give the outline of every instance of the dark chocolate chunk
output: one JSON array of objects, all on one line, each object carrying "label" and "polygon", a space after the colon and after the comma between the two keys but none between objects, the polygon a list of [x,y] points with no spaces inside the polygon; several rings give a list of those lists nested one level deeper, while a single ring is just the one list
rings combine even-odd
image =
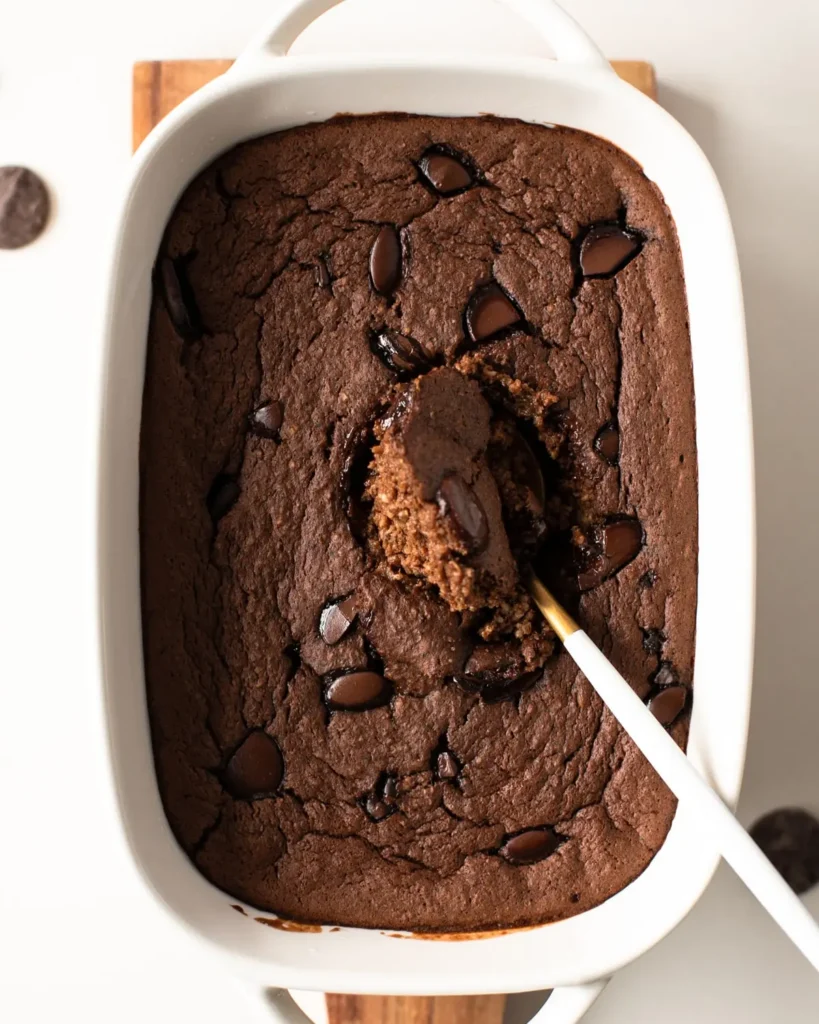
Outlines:
[{"label": "dark chocolate chunk", "polygon": [[803,894],[819,883],[819,820],[806,811],[795,808],[784,808],[770,813],[759,820],[750,830],[751,836],[760,847],[795,893]]},{"label": "dark chocolate chunk", "polygon": [[346,635],[356,618],[357,612],[355,598],[351,596],[343,600],[328,604],[321,612],[319,627],[319,632],[324,642],[331,646],[336,644]]},{"label": "dark chocolate chunk", "polygon": [[381,821],[390,816],[392,809],[382,800],[375,796],[370,795],[365,802],[365,808],[367,815],[377,822]]},{"label": "dark chocolate chunk", "polygon": [[651,569],[642,574],[637,584],[643,589],[651,589],[656,583],[659,577],[655,570]]},{"label": "dark chocolate chunk", "polygon": [[397,780],[392,776],[387,776],[382,779],[380,787],[384,799],[391,802],[397,798],[398,792]]},{"label": "dark chocolate chunk", "polygon": [[578,574],[577,580],[579,589],[584,592],[592,589],[614,575],[634,560],[642,548],[644,541],[644,533],[640,522],[635,519],[620,519],[597,528],[593,533],[591,546],[586,555],[586,564]]},{"label": "dark chocolate chunk", "polygon": [[240,799],[257,799],[274,794],[281,784],[284,772],[284,765],[280,750],[274,739],[262,730],[257,730],[252,732],[243,740],[230,759],[224,773],[224,785],[233,796]]},{"label": "dark chocolate chunk", "polygon": [[437,756],[435,764],[435,774],[438,779],[444,781],[448,781],[457,778],[460,772],[460,768],[456,758],[450,751],[442,751]]},{"label": "dark chocolate chunk", "polygon": [[466,325],[469,336],[473,342],[482,342],[522,322],[523,318],[517,307],[501,288],[494,282],[478,289],[470,299],[466,314]]},{"label": "dark chocolate chunk", "polygon": [[48,219],[50,208],[49,194],[41,178],[28,168],[16,166],[0,166],[0,249],[17,249],[32,243],[43,231]]},{"label": "dark chocolate chunk", "polygon": [[214,481],[207,497],[207,507],[213,521],[217,522],[227,514],[235,504],[239,497],[240,493],[239,485],[235,477],[225,474],[219,474]]},{"label": "dark chocolate chunk", "polygon": [[283,409],[281,403],[277,401],[268,401],[257,408],[253,413],[251,419],[251,429],[253,433],[260,437],[268,439],[277,439],[283,420]]},{"label": "dark chocolate chunk", "polygon": [[413,338],[385,328],[372,336],[371,345],[373,351],[389,368],[404,378],[430,369],[431,363],[419,343]]},{"label": "dark chocolate chunk", "polygon": [[666,640],[666,636],[661,630],[650,628],[641,630],[643,634],[642,645],[645,652],[652,655],[659,655]]},{"label": "dark chocolate chunk", "polygon": [[638,236],[613,224],[599,224],[591,227],[583,239],[580,250],[580,267],[585,278],[609,277],[622,269],[641,251],[642,243]]},{"label": "dark chocolate chunk", "polygon": [[440,150],[433,149],[426,152],[420,162],[420,168],[424,176],[435,191],[444,196],[450,196],[470,188],[474,181],[472,173],[467,166],[450,153]]},{"label": "dark chocolate chunk", "polygon": [[688,690],[683,686],[675,685],[660,690],[649,702],[649,709],[662,725],[669,726],[673,724],[685,708],[688,697]]},{"label": "dark chocolate chunk", "polygon": [[169,317],[176,331],[184,341],[197,341],[202,335],[203,331],[200,313],[188,279],[185,265],[182,260],[174,260],[164,256],[159,263],[159,273],[162,292]]},{"label": "dark chocolate chunk", "polygon": [[402,252],[400,236],[397,229],[391,225],[385,225],[380,231],[373,245],[370,256],[370,275],[373,288],[378,293],[385,296],[389,296],[394,292],[401,280],[402,272]]},{"label": "dark chocolate chunk", "polygon": [[337,677],[330,682],[325,691],[325,699],[331,710],[344,711],[363,711],[382,706],[390,701],[392,690],[390,682],[379,674],[371,671],[363,670],[346,673]]},{"label": "dark chocolate chunk", "polygon": [[619,453],[620,441],[619,432],[613,424],[609,423],[602,427],[598,433],[594,441],[594,450],[604,461],[613,466],[617,465],[619,458]]},{"label": "dark chocolate chunk", "polygon": [[468,547],[471,552],[481,551],[489,541],[489,527],[487,518],[483,508],[471,487],[457,474],[449,474],[443,480],[437,492],[436,498],[440,512],[453,524],[460,538]]},{"label": "dark chocolate chunk", "polygon": [[543,670],[522,673],[499,669],[495,671],[458,673],[452,680],[462,688],[479,695],[484,703],[491,704],[509,700],[530,689],[543,677]]},{"label": "dark chocolate chunk", "polygon": [[548,857],[555,852],[565,840],[552,829],[548,827],[528,830],[508,838],[500,850],[501,855],[509,862],[516,865],[526,865],[535,863]]},{"label": "dark chocolate chunk", "polygon": [[322,289],[329,289],[331,285],[331,277],[328,266],[327,261],[325,257],[319,257],[315,270],[316,286]]}]

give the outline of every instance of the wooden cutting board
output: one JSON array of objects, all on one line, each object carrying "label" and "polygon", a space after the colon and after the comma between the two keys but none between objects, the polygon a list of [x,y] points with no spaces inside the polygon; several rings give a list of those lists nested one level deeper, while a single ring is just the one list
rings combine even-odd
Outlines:
[{"label": "wooden cutting board", "polygon": [[[383,997],[327,994],[327,1005],[330,1024],[502,1024],[506,995],[497,995],[471,997]],[[133,74],[133,147],[135,150],[156,124],[188,96],[228,69],[232,63],[230,59],[216,60],[150,61],[135,64]],[[640,61],[614,61],[613,66],[621,77],[656,100],[656,80],[653,65]]]}]

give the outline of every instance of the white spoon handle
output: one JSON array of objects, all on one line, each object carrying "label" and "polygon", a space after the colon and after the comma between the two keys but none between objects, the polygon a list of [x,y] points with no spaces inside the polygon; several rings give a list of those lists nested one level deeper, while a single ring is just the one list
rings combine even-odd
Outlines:
[{"label": "white spoon handle", "polygon": [[696,807],[710,834],[707,838],[718,848],[723,857],[784,932],[819,972],[819,925],[719,797],[699,774],[687,757],[614,667],[583,631],[577,631],[564,640],[566,649],[617,720],[669,788],[680,801]]}]

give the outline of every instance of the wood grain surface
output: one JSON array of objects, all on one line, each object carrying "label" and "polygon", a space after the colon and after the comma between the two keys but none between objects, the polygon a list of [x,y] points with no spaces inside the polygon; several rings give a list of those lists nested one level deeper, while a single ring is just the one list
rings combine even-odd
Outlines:
[{"label": "wood grain surface", "polygon": [[[330,1024],[502,1024],[506,995],[455,997],[362,996],[327,994],[327,1005]],[[150,61],[135,64],[133,72],[133,149],[137,148],[152,129],[185,98],[227,70],[232,64],[231,59],[213,60]],[[613,66],[621,77],[651,97],[656,99],[656,81],[653,65],[640,61],[614,61]]]}]

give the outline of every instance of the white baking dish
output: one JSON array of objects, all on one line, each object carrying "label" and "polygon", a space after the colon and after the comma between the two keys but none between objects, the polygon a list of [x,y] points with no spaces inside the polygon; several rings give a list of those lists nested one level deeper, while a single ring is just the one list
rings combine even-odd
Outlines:
[{"label": "white baking dish", "polygon": [[[552,0],[503,0],[547,38],[558,58],[373,57],[286,57],[290,44],[309,23],[340,0],[286,0],[277,4],[277,17],[231,71],[188,100],[163,121],[138,152],[120,216],[108,296],[104,410],[101,447],[99,573],[104,685],[112,762],[122,820],[133,857],[150,891],[189,932],[261,986],[361,993],[444,994],[508,992],[563,986],[541,1012],[554,1024],[578,1020],[610,974],[651,947],[679,922],[702,894],[719,860],[686,808],[680,808],[668,839],[645,873],[606,904],[564,922],[468,941],[434,942],[421,939],[402,941],[381,932],[346,928],[317,934],[270,929],[230,909],[231,900],[200,876],[177,845],[166,822],[155,781],[145,697],[141,639],[138,536],[138,442],[152,266],[166,221],[182,189],[201,167],[240,140],[344,112],[402,111],[441,115],[496,115],[571,126],[608,138],[636,159],[663,193],[677,224],[688,291],[697,410],[700,530],[699,599],[691,757],[732,805],[737,799],[743,766],[750,699],[754,597],[754,499],[750,407],[741,288],[731,228],[720,188],[704,155],[683,129],[660,107],[617,78],[592,42]],[[297,1012],[281,993],[277,1013]]]}]

